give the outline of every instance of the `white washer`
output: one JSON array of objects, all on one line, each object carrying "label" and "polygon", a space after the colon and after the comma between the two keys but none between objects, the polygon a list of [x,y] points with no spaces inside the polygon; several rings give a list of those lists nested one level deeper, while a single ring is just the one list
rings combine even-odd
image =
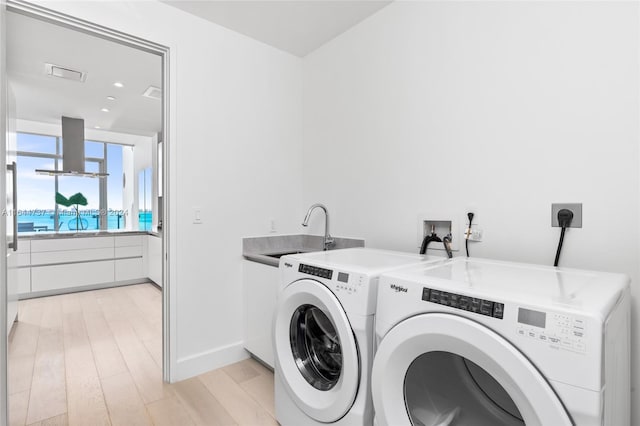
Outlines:
[{"label": "white washer", "polygon": [[458,258],[445,264],[392,272],[380,278],[376,325],[377,347],[372,374],[372,394],[377,425],[539,425],[622,426],[630,424],[630,310],[629,279],[624,275],[511,263],[489,260]]},{"label": "white washer", "polygon": [[284,426],[318,425],[322,424],[343,425],[371,425],[374,419],[369,385],[374,343],[374,317],[379,276],[382,272],[426,262],[445,262],[445,258],[365,248],[348,249],[285,256],[280,259],[281,284],[274,321],[275,395],[276,419]]}]

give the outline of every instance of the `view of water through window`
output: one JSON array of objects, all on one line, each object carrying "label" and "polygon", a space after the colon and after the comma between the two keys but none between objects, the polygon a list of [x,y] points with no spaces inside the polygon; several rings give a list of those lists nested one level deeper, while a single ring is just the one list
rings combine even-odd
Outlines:
[{"label": "view of water through window", "polygon": [[[18,225],[18,232],[97,230],[102,229],[123,229],[125,225],[125,216],[129,213],[123,209],[123,150],[126,146],[117,144],[92,141],[85,141],[85,172],[109,172],[108,178],[93,178],[70,176],[53,176],[37,174],[35,169],[54,170],[62,170],[62,141],[56,137],[22,133],[18,133],[17,143]],[[86,199],[86,205],[74,204],[67,206],[56,203],[56,191],[67,199],[79,193]]]}]

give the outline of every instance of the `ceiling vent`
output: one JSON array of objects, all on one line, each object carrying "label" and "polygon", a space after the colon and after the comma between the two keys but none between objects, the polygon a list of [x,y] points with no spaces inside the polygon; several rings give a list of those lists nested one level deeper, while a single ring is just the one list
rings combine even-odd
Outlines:
[{"label": "ceiling vent", "polygon": [[162,94],[162,92],[160,88],[153,86],[149,86],[142,95],[142,96],[158,100],[161,100]]},{"label": "ceiling vent", "polygon": [[50,76],[61,78],[78,82],[85,82],[87,74],[88,73],[75,70],[61,66],[49,63],[45,63],[46,74]]}]

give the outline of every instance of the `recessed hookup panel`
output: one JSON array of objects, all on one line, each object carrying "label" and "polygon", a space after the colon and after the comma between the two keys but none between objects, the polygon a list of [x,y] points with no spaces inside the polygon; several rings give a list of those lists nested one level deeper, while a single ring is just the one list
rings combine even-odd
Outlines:
[{"label": "recessed hookup panel", "polygon": [[558,212],[563,209],[567,209],[573,212],[573,218],[569,227],[572,228],[582,228],[582,203],[553,203],[551,210],[551,221],[552,227],[560,227],[558,220]]},{"label": "recessed hookup panel", "polygon": [[[453,220],[427,219],[422,216],[419,220],[419,225],[418,244],[420,246],[424,237],[432,234],[433,230],[440,239],[441,239],[450,233],[452,238],[451,245],[452,251],[459,251],[458,240],[457,223]],[[429,245],[428,249],[444,250],[444,245],[440,242],[434,242]]]}]

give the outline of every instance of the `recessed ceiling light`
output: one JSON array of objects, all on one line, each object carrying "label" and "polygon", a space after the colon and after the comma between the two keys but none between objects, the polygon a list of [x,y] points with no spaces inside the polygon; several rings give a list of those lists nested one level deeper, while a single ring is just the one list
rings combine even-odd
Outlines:
[{"label": "recessed ceiling light", "polygon": [[106,99],[110,101],[114,101],[116,98],[113,96],[107,96],[107,97]]},{"label": "recessed ceiling light", "polygon": [[115,82],[113,85],[116,87],[120,88],[124,87],[123,83],[119,82]]},{"label": "recessed ceiling light", "polygon": [[109,109],[106,108],[102,108],[101,111],[104,112],[109,112]]},{"label": "recessed ceiling light", "polygon": [[96,129],[101,129],[101,126],[97,125],[93,127]]}]

